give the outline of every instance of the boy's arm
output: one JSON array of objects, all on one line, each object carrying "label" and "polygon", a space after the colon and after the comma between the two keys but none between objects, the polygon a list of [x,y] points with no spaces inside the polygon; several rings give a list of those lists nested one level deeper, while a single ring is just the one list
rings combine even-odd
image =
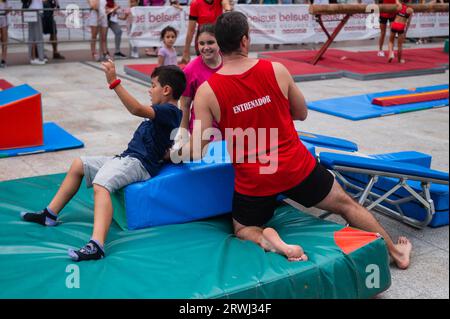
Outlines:
[{"label": "boy's arm", "polygon": [[[145,106],[141,104],[120,84],[115,87],[114,90],[124,105],[128,110],[133,115],[145,118],[154,119],[155,117],[155,112],[152,106]],[[110,61],[101,63],[105,72],[106,77],[108,84],[113,83],[117,78],[114,63],[110,59]]]}]

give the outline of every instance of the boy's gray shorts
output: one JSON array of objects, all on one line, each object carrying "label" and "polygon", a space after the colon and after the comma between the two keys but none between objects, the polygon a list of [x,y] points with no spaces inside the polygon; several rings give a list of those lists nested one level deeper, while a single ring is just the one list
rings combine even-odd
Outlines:
[{"label": "boy's gray shorts", "polygon": [[148,180],[151,176],[139,160],[129,156],[124,157],[90,156],[80,157],[83,164],[87,187],[91,187],[95,184],[105,187],[110,193],[112,193],[130,184],[137,182]]}]

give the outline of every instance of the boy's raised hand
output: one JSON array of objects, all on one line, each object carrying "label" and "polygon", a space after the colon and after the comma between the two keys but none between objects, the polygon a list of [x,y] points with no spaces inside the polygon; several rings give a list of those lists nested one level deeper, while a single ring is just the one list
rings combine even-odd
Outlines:
[{"label": "boy's raised hand", "polygon": [[108,84],[110,84],[116,80],[117,78],[114,62],[111,60],[106,61],[108,62],[102,62],[102,67],[105,73]]}]

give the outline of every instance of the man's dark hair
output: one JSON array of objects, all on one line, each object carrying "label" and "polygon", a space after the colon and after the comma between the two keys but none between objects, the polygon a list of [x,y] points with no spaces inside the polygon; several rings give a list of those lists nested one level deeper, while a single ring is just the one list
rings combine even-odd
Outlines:
[{"label": "man's dark hair", "polygon": [[203,24],[199,29],[198,35],[202,34],[203,33],[208,33],[214,36],[215,36],[215,25],[213,24]]},{"label": "man's dark hair", "polygon": [[215,27],[215,33],[218,44],[222,53],[225,54],[229,54],[234,52],[239,51],[241,39],[245,36],[249,37],[249,25],[246,17],[243,13],[235,11],[227,12],[218,17]]},{"label": "man's dark hair", "polygon": [[167,85],[172,88],[172,94],[173,98],[177,100],[180,98],[186,87],[186,78],[184,73],[178,66],[172,65],[167,66],[162,66],[155,68],[151,75],[152,79],[158,76],[158,81],[163,87]]},{"label": "man's dark hair", "polygon": [[161,32],[160,38],[161,42],[164,38],[166,34],[166,33],[171,32],[173,32],[175,35],[176,38],[178,36],[178,32],[174,27],[170,26],[166,26]]}]

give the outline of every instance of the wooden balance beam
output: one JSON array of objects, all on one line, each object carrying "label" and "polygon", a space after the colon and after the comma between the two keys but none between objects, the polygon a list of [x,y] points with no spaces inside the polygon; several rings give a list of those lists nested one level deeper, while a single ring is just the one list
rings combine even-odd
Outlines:
[{"label": "wooden balance beam", "polygon": [[[309,13],[315,16],[317,21],[328,38],[327,42],[322,47],[315,57],[313,59],[311,64],[316,65],[348,21],[353,14],[369,14],[374,13],[374,6],[379,7],[379,13],[396,13],[398,10],[397,5],[393,4],[370,5],[364,4],[332,4],[328,5],[311,5],[309,8]],[[420,12],[449,12],[449,4],[438,4],[408,4],[408,7],[411,7],[415,13]],[[345,14],[345,16],[341,19],[339,24],[331,35],[324,24],[322,19],[322,15],[337,15],[340,14]]]}]

